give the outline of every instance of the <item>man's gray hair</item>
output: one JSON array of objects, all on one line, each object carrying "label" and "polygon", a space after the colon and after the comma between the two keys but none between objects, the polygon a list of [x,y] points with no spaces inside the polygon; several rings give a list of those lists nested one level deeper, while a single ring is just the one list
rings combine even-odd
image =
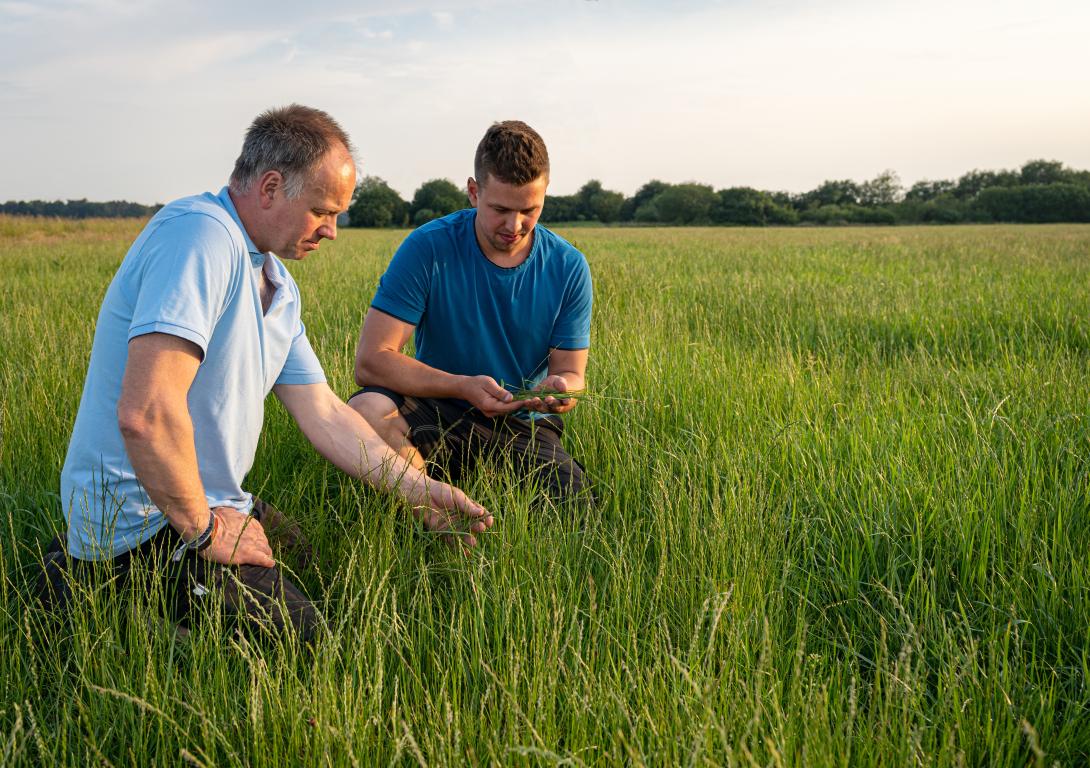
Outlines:
[{"label": "man's gray hair", "polygon": [[302,193],[305,183],[318,168],[326,154],[339,142],[350,155],[355,152],[346,133],[334,119],[324,111],[296,104],[285,107],[270,109],[255,118],[246,134],[241,152],[235,164],[229,183],[232,191],[245,194],[267,171],[278,170],[284,179],[284,190],[287,198],[296,198]]}]

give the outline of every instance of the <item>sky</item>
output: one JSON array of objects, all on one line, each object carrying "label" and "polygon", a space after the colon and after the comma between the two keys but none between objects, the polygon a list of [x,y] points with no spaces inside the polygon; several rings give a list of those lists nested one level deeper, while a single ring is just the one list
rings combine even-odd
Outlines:
[{"label": "sky", "polygon": [[550,148],[552,194],[570,194],[592,178],[629,196],[650,179],[803,192],[828,179],[867,180],[890,168],[908,185],[922,179],[954,178],[971,169],[1016,168],[1031,158],[1055,159],[1075,168],[1090,169],[1090,62],[1085,43],[1090,4],[1084,0],[895,0],[624,2],[620,0],[551,0],[547,2],[374,2],[363,0],[233,2],[94,0],[0,0],[0,199],[123,199],[152,204],[223,186],[251,119],[265,108],[296,102],[325,109],[345,127],[356,145],[360,174],[380,176],[407,198],[428,178],[446,177],[461,185],[472,172],[473,149],[493,120],[523,119],[539,131]]}]

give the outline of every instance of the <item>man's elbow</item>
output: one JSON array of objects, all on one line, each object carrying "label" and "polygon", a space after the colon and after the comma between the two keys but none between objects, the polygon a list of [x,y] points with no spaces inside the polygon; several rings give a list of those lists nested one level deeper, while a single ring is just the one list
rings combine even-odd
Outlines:
[{"label": "man's elbow", "polygon": [[378,375],[375,364],[375,355],[358,356],[355,364],[354,375],[356,384],[360,387],[379,384]]},{"label": "man's elbow", "polygon": [[368,385],[369,379],[366,365],[358,360],[354,370],[354,377],[356,385],[362,387]]},{"label": "man's elbow", "polygon": [[117,415],[119,429],[125,442],[136,441],[149,441],[162,433],[178,427],[175,413],[170,404],[155,399],[149,400],[129,400],[123,396],[118,404]]},{"label": "man's elbow", "polygon": [[117,413],[118,425],[122,436],[125,442],[139,441],[147,438],[153,432],[153,420],[146,409],[122,402],[118,405]]}]

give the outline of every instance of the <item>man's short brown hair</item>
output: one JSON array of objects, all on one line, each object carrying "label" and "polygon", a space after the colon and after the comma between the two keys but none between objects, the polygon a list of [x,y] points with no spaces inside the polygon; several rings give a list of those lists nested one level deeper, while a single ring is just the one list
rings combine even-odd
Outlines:
[{"label": "man's short brown hair", "polygon": [[242,150],[237,160],[229,183],[233,191],[244,193],[269,170],[279,171],[284,179],[285,194],[290,198],[297,198],[301,193],[305,182],[311,177],[327,153],[339,143],[350,155],[354,151],[348,135],[327,112],[293,103],[286,107],[270,109],[262,113],[253,121],[246,134]]},{"label": "man's short brown hair", "polygon": [[503,182],[519,186],[527,184],[542,176],[548,177],[549,171],[548,152],[540,135],[524,122],[515,120],[492,123],[477,147],[474,164],[474,172],[477,184],[484,185],[490,175]]}]

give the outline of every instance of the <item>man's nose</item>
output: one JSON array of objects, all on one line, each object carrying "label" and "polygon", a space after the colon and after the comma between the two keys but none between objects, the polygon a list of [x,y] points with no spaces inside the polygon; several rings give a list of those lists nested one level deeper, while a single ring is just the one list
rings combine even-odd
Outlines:
[{"label": "man's nose", "polygon": [[317,231],[319,237],[331,240],[335,240],[337,235],[336,220],[334,219],[330,222],[322,225]]}]

